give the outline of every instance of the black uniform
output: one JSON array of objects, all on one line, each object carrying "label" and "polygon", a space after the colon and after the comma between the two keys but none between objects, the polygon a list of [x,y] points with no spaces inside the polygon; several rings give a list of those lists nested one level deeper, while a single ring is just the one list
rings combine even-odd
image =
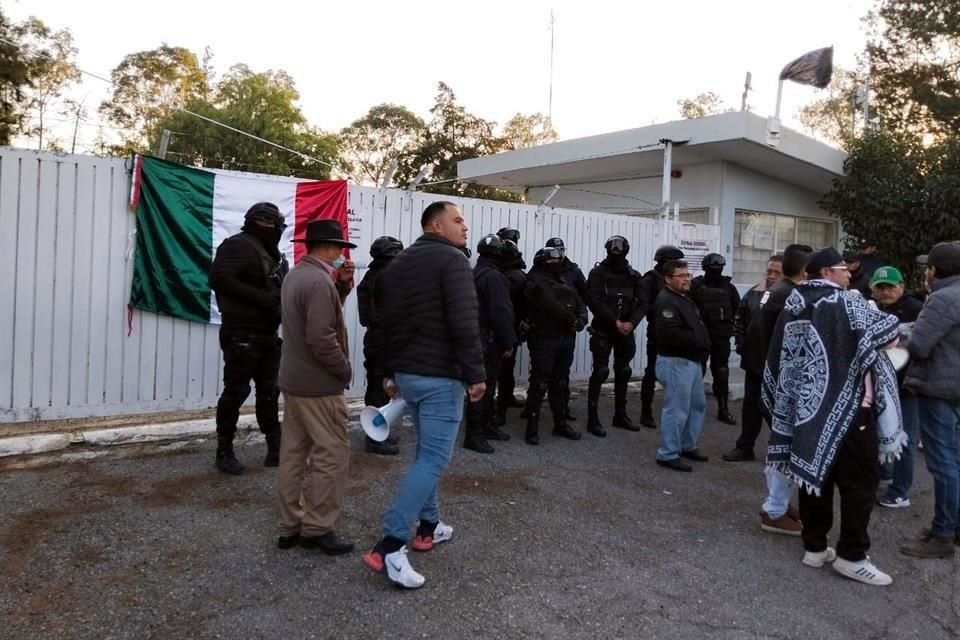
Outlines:
[{"label": "black uniform", "polygon": [[558,263],[555,270],[548,269],[553,265],[535,265],[528,275],[526,288],[530,326],[528,339],[531,361],[531,368],[527,398],[527,443],[535,444],[538,436],[539,418],[543,397],[550,391],[550,406],[554,419],[554,433],[579,439],[579,433],[569,428],[564,417],[564,400],[567,395],[567,382],[572,361],[577,327],[577,309],[579,298],[575,290],[562,281]]},{"label": "black uniform", "polygon": [[625,426],[630,422],[626,418],[626,396],[628,384],[632,374],[631,364],[636,353],[636,340],[634,331],[624,337],[616,328],[616,321],[631,323],[636,329],[648,311],[648,306],[642,276],[629,265],[625,258],[618,261],[608,257],[591,270],[588,280],[588,294],[594,316],[591,326],[590,349],[593,357],[592,374],[589,381],[588,402],[589,421],[591,426],[599,427],[598,409],[601,386],[609,376],[609,361],[612,350],[614,357],[615,394],[615,410],[614,425]]},{"label": "black uniform", "polygon": [[224,358],[223,391],[217,405],[218,466],[223,455],[233,456],[232,444],[241,406],[250,394],[250,379],[256,385],[256,416],[259,427],[266,437],[269,451],[276,451],[279,444],[280,430],[278,415],[279,388],[277,384],[280,356],[280,342],[278,332],[281,316],[280,290],[282,281],[288,270],[286,259],[277,248],[278,235],[271,236],[248,220],[242,232],[226,239],[217,249],[209,277],[210,286],[214,290],[221,315],[220,344]]},{"label": "black uniform", "polygon": [[517,353],[523,339],[521,327],[527,317],[527,303],[525,291],[527,276],[525,272],[526,266],[522,258],[501,267],[502,272],[509,282],[510,286],[510,297],[513,309],[514,325],[517,341],[510,356],[503,359],[498,385],[496,412],[496,422],[500,425],[505,424],[507,409],[512,405],[516,383],[515,376]]},{"label": "black uniform", "polygon": [[741,300],[734,323],[734,334],[736,350],[741,357],[740,366],[745,373],[744,397],[742,407],[742,424],[741,433],[737,440],[735,448],[752,456],[756,440],[762,428],[763,414],[761,406],[761,397],[762,375],[766,357],[761,345],[761,326],[760,319],[762,303],[767,292],[754,287]]},{"label": "black uniform", "polygon": [[390,263],[390,259],[377,258],[371,262],[366,273],[357,287],[359,323],[366,328],[363,346],[367,383],[364,400],[366,405],[379,407],[389,402],[389,398],[383,388],[384,373],[383,350],[383,331],[377,311],[377,302],[376,289],[377,283],[384,271]]},{"label": "black uniform", "polygon": [[690,297],[696,305],[710,336],[711,348],[709,359],[713,383],[713,393],[718,402],[720,421],[734,423],[728,407],[730,339],[734,334],[734,319],[740,304],[740,295],[728,276],[717,275],[708,271],[705,275],[694,278],[691,284]]},{"label": "black uniform", "polygon": [[860,292],[865,298],[870,299],[871,297],[870,282],[870,274],[864,269],[862,263],[855,272],[851,271],[850,274],[850,282],[848,286],[848,290],[855,290]]},{"label": "black uniform", "polygon": [[[573,288],[578,293],[578,303],[575,311],[577,320],[577,332],[581,331],[586,327],[588,320],[588,314],[589,294],[586,280],[578,264],[564,257],[561,263],[561,277],[565,284]],[[569,377],[568,376],[566,388],[566,396],[563,401],[564,405],[564,414],[567,419],[575,419],[569,409],[570,392]],[[575,341],[570,347],[571,351],[570,356],[572,362],[576,345]]]},{"label": "black uniform", "polygon": [[643,274],[643,289],[645,298],[648,302],[647,316],[646,345],[646,366],[641,384],[642,424],[653,425],[652,412],[652,404],[656,382],[656,337],[654,304],[660,293],[665,287],[665,280],[658,266]]},{"label": "black uniform", "polygon": [[510,293],[510,282],[500,270],[495,256],[481,254],[473,271],[479,306],[479,320],[484,356],[486,392],[479,402],[467,402],[465,445],[472,440],[483,439],[493,436],[497,439],[509,439],[496,432],[492,424],[494,415],[494,398],[503,360],[503,354],[514,349],[517,342]]}]

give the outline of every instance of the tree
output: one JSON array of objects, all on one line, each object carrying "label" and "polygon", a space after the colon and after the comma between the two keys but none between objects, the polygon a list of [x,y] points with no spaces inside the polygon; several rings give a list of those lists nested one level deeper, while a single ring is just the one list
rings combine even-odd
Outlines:
[{"label": "tree", "polygon": [[693,98],[689,98],[677,100],[677,104],[682,118],[687,119],[694,119],[726,112],[732,111],[717,94],[711,91],[711,92],[702,93]]},{"label": "tree", "polygon": [[829,87],[816,91],[823,96],[800,109],[799,117],[800,121],[809,133],[818,134],[844,148],[849,146],[854,136],[855,130],[854,122],[856,117],[854,104],[857,93],[862,84],[862,78],[853,72],[839,68],[834,68],[833,78]]},{"label": "tree", "polygon": [[152,135],[158,122],[171,116],[178,108],[195,98],[206,99],[209,93],[208,76],[200,66],[196,55],[187,49],[180,47],[173,47],[164,43],[158,48],[127,55],[111,74],[114,87],[111,97],[100,105],[100,112],[112,125],[129,131],[123,136],[123,143],[115,150],[120,154],[133,150],[144,150],[147,139]]},{"label": "tree", "polygon": [[371,108],[366,115],[342,130],[340,136],[341,145],[345,160],[351,164],[354,175],[362,180],[377,185],[381,183],[391,163],[412,152],[420,135],[424,132],[426,126],[423,120],[404,107],[391,104],[381,104]]},{"label": "tree", "polygon": [[15,135],[19,132],[23,115],[22,103],[25,99],[25,93],[30,85],[30,70],[26,55],[20,42],[22,33],[19,27],[5,16],[0,7],[0,145],[9,145]]},{"label": "tree", "polygon": [[502,137],[504,150],[513,150],[533,147],[554,142],[558,140],[558,134],[553,128],[549,118],[541,113],[527,115],[516,113],[504,126]]},{"label": "tree", "polygon": [[834,181],[833,188],[821,202],[821,206],[841,220],[845,231],[854,241],[859,238],[875,238],[881,254],[908,274],[916,276],[915,256],[926,253],[936,242],[960,239],[960,217],[956,212],[956,203],[960,201],[960,142],[955,138],[945,138],[925,146],[923,136],[909,131],[871,130],[864,136],[852,142],[845,166],[846,177]]},{"label": "tree", "polygon": [[471,114],[457,102],[454,92],[447,84],[440,82],[434,104],[430,111],[431,119],[427,126],[420,134],[415,150],[400,160],[397,175],[397,184],[405,185],[412,181],[422,168],[426,168],[425,181],[437,183],[429,186],[429,190],[434,193],[480,198],[519,201],[519,196],[510,192],[457,180],[457,165],[459,161],[497,153],[503,149],[503,140],[495,135],[495,123]]},{"label": "tree", "polygon": [[[339,155],[336,137],[310,127],[297,104],[299,94],[291,77],[283,71],[254,72],[244,65],[235,65],[217,85],[210,101],[197,97],[186,104],[186,110],[293,150],[294,153],[272,146],[182,111],[175,112],[155,125],[150,134],[151,147],[155,146],[163,130],[168,128],[173,135],[167,151],[170,157],[186,164],[216,168],[323,179],[330,177],[332,165],[339,167]],[[303,156],[319,159],[326,164],[318,163]]]},{"label": "tree", "polygon": [[23,47],[21,53],[27,58],[29,67],[30,87],[24,91],[25,97],[22,107],[31,124],[21,127],[21,134],[31,138],[36,137],[38,149],[62,150],[60,142],[48,139],[45,146],[46,119],[51,109],[55,107],[67,87],[79,80],[80,72],[73,61],[76,54],[71,33],[66,29],[53,31],[37,18],[31,17],[21,26]]},{"label": "tree", "polygon": [[876,32],[867,47],[867,56],[871,69],[871,83],[874,89],[874,103],[883,127],[944,136],[960,133],[960,0],[939,0],[935,3],[912,0],[885,0],[870,18]]}]

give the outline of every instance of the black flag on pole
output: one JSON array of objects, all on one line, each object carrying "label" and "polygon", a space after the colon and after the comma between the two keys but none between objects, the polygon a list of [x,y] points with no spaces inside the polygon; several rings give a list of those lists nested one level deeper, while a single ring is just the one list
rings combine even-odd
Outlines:
[{"label": "black flag on pole", "polygon": [[833,67],[832,68],[833,46],[809,52],[787,64],[780,73],[780,80],[790,80],[802,84],[812,85],[818,88],[825,88],[831,82]]}]

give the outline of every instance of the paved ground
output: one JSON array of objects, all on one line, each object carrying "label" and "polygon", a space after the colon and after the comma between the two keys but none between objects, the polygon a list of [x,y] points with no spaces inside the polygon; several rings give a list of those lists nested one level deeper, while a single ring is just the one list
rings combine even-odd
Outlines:
[{"label": "paved ground", "polygon": [[[713,458],[690,475],[672,472],[653,465],[657,433],[612,431],[609,438],[567,442],[547,435],[536,449],[522,443],[520,420],[512,417],[513,442],[499,444],[497,455],[484,456],[459,449],[441,488],[445,520],[456,527],[454,540],[412,560],[428,581],[417,593],[397,590],[361,565],[359,552],[335,559],[298,550],[275,549],[274,471],[257,467],[263,446],[244,447],[240,456],[250,464],[249,473],[236,479],[212,471],[212,443],[178,453],[80,463],[0,474],[0,638],[800,638],[956,638],[960,633],[960,561],[921,561],[898,555],[896,545],[922,528],[932,510],[931,484],[921,461],[913,509],[875,512],[873,559],[896,578],[891,588],[867,587],[800,564],[800,541],[759,531],[757,512],[763,489],[760,463],[726,464],[718,456],[733,442],[738,428],[708,422],[701,444]],[[396,460],[355,453],[341,532],[363,549],[375,542],[382,513],[412,452],[412,435],[405,429],[404,453]],[[574,413],[585,415],[583,398],[575,400]]]}]

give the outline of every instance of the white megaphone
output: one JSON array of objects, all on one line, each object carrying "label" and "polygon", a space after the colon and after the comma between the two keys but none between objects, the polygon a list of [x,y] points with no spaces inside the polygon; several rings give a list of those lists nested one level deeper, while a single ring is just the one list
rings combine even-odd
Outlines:
[{"label": "white megaphone", "polygon": [[380,408],[368,406],[361,411],[360,418],[361,427],[372,440],[379,442],[385,441],[389,435],[391,425],[405,412],[406,404],[404,399],[398,396]]}]

